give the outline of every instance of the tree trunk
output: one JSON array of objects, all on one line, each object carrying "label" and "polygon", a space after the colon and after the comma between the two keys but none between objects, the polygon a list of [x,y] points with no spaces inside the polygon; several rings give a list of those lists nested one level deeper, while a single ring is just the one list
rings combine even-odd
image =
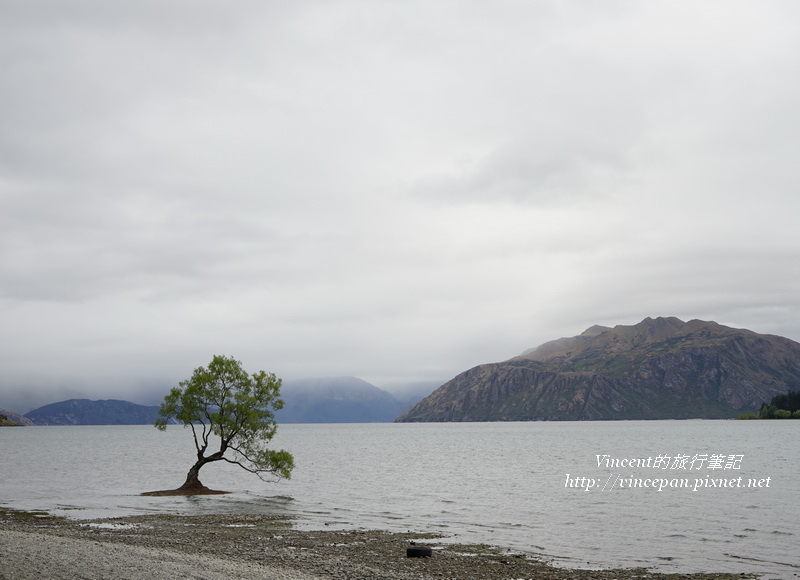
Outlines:
[{"label": "tree trunk", "polygon": [[202,466],[209,462],[207,459],[200,459],[190,468],[185,481],[182,486],[175,491],[185,495],[206,494],[214,494],[227,493],[209,489],[202,484],[199,479],[199,471]]},{"label": "tree trunk", "polygon": [[191,490],[203,490],[208,489],[199,481],[199,469],[206,463],[202,461],[197,461],[191,468],[187,474],[186,480],[179,489],[190,491]]},{"label": "tree trunk", "polygon": [[173,490],[146,492],[140,495],[149,496],[159,496],[202,495],[225,494],[230,492],[213,490],[206,487],[199,481],[199,471],[201,467],[207,463],[218,460],[212,457],[211,459],[205,458],[199,459],[191,468],[187,474],[186,480],[181,487]]}]

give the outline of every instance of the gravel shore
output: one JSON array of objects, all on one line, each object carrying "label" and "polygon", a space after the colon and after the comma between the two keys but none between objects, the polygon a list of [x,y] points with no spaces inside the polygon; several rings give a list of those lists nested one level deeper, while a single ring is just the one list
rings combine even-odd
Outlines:
[{"label": "gravel shore", "polygon": [[[209,515],[203,516],[155,515],[86,521],[59,518],[40,513],[22,512],[0,508],[0,579],[76,579],[155,580],[163,578],[220,579],[285,579],[289,580],[340,579],[366,580],[519,579],[525,578],[562,579],[670,579],[715,580],[754,577],[740,574],[696,574],[688,575],[651,573],[643,569],[605,570],[586,570],[557,568],[518,553],[491,546],[436,544],[438,536],[412,533],[403,534],[375,531],[300,531],[293,528],[290,520],[266,516]],[[414,543],[433,546],[433,556],[428,558],[407,558],[405,549]]]}]

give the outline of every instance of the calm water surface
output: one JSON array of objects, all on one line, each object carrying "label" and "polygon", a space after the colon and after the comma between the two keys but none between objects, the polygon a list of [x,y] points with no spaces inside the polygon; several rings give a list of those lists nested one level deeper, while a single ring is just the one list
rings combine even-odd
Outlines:
[{"label": "calm water surface", "polygon": [[[800,448],[797,444],[800,421],[635,421],[601,422],[281,425],[274,444],[294,453],[297,465],[291,480],[268,484],[232,465],[209,465],[200,473],[207,486],[236,492],[225,496],[186,498],[139,497],[141,491],[174,488],[181,484],[194,456],[190,431],[174,425],[164,434],[149,426],[115,427],[33,427],[0,429],[0,504],[13,508],[41,509],[78,519],[158,512],[187,514],[257,512],[293,515],[303,528],[362,528],[440,532],[453,541],[492,543],[534,553],[571,567],[654,566],[663,571],[710,571],[759,572],[774,578],[800,577],[797,548],[800,538]],[[620,458],[723,456],[719,469],[711,469],[707,460],[701,469],[666,469],[597,466],[597,454]],[[631,478],[644,485],[660,478],[676,486],[684,481],[691,487],[629,488]],[[709,487],[723,479],[735,482],[741,476],[741,487]],[[762,487],[746,487],[751,479]]]}]

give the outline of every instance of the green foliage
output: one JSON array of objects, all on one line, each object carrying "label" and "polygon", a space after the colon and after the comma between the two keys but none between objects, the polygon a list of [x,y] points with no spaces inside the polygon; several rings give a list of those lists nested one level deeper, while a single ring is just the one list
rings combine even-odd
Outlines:
[{"label": "green foliage", "polygon": [[[289,478],[294,464],[293,456],[287,451],[270,449],[265,446],[276,434],[277,426],[273,413],[283,407],[283,401],[279,398],[281,382],[274,374],[262,371],[249,375],[234,358],[216,355],[207,368],[197,367],[190,379],[173,388],[163,401],[155,426],[163,431],[172,417],[192,429],[198,460],[194,468],[195,472],[206,463],[221,460],[238,465],[263,479],[268,475]],[[212,451],[208,449],[213,441],[219,445]],[[233,457],[227,457],[226,452],[231,452]]]},{"label": "green foliage", "polygon": [[758,419],[767,419],[800,418],[800,391],[790,391],[786,394],[778,395],[772,398],[770,404],[763,403],[759,412]]},{"label": "green foliage", "polygon": [[758,417],[761,419],[770,419],[774,418],[775,410],[776,410],[774,406],[764,403],[760,409]]},{"label": "green foliage", "polygon": [[773,396],[769,404],[765,403],[761,405],[761,409],[758,413],[758,419],[800,419],[800,391],[790,391],[786,394]]},{"label": "green foliage", "polygon": [[790,413],[800,410],[800,391],[790,391],[786,394],[778,395],[771,400],[770,405],[778,409],[782,409],[790,411]]},{"label": "green foliage", "polygon": [[737,419],[742,420],[751,420],[760,418],[756,414],[752,413],[743,413],[738,416]]}]

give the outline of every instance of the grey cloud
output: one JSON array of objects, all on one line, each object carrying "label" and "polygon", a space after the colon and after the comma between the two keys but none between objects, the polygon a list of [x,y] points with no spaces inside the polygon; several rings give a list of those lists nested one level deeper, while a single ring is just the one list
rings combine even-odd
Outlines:
[{"label": "grey cloud", "polygon": [[0,390],[65,387],[89,395],[144,391],[172,384],[215,353],[232,354],[248,365],[295,377],[352,374],[376,383],[426,379],[444,380],[474,364],[506,358],[551,338],[576,334],[593,324],[634,323],[648,315],[701,318],[800,338],[797,316],[796,176],[798,11],[788,4],[721,4],[561,3],[299,2],[283,3],[142,2],[120,5],[87,0],[70,4],[12,1],[0,6],[0,124],[0,311],[3,315]]}]

